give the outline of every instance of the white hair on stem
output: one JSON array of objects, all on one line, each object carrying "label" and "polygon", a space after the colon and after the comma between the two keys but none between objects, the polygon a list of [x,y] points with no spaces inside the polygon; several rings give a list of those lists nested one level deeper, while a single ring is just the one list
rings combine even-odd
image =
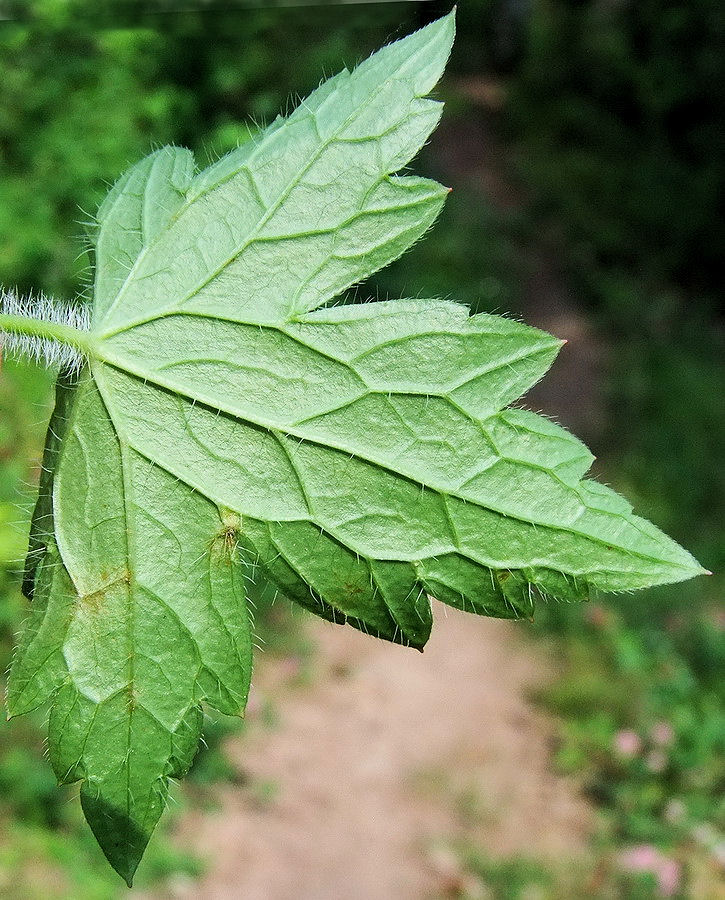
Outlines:
[{"label": "white hair on stem", "polygon": [[[73,304],[61,301],[41,293],[20,296],[12,289],[6,290],[0,286],[0,313],[40,321],[62,325],[86,333],[90,328],[90,307],[84,303]],[[0,351],[18,357],[24,357],[50,368],[68,368],[78,373],[86,360],[80,348],[49,337],[5,331],[0,326]]]}]

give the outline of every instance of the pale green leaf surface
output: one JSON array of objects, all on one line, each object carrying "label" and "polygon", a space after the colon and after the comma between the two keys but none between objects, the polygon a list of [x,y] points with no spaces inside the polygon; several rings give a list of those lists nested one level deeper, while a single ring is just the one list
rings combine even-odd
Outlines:
[{"label": "pale green leaf surface", "polygon": [[608,489],[584,478],[593,457],[576,438],[540,415],[506,407],[544,375],[560,349],[557,338],[502,317],[470,314],[459,304],[433,300],[403,300],[324,308],[324,304],[402,253],[432,224],[447,191],[430,180],[392,175],[411,160],[437,122],[441,106],[425,97],[442,73],[454,32],[450,15],[328,81],[290,115],[198,175],[189,151],[166,147],[133,167],[114,187],[98,213],[92,352],[76,390],[60,381],[26,578],[36,599],[11,672],[8,700],[11,713],[25,712],[51,698],[50,757],[61,781],[80,780],[85,813],[110,862],[129,882],[166,799],[168,779],[187,770],[200,736],[202,700],[229,714],[243,709],[249,684],[251,642],[243,579],[267,582],[320,616],[420,649],[431,630],[430,596],[474,613],[514,618],[532,615],[536,596],[583,600],[592,588],[619,591],[687,578],[702,571],[693,558]]},{"label": "pale green leaf surface", "polygon": [[86,816],[110,861],[124,877],[130,879],[165,803],[168,777],[183,775],[192,760],[200,734],[202,698],[229,715],[244,709],[251,670],[251,638],[245,606],[241,564],[236,551],[239,516],[217,506],[135,453],[118,437],[92,379],[86,376],[78,387],[54,482],[54,537],[36,575],[33,614],[11,672],[7,704],[14,715],[32,709],[54,693],[49,729],[51,761],[60,781],[83,779],[81,798]]}]

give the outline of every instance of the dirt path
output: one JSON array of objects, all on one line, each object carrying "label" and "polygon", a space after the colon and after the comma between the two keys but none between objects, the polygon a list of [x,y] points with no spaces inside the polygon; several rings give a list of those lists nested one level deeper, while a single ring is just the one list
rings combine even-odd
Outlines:
[{"label": "dirt path", "polygon": [[[465,879],[446,844],[464,836],[495,856],[517,853],[566,859],[584,852],[593,814],[571,783],[553,774],[550,767],[552,724],[525,700],[528,690],[552,675],[551,665],[519,633],[528,626],[475,618],[437,605],[434,634],[424,654],[372,640],[349,629],[321,623],[310,626],[316,649],[312,684],[295,690],[284,686],[285,663],[263,659],[255,680],[257,699],[271,700],[280,718],[276,729],[254,724],[244,739],[231,741],[227,751],[253,788],[220,790],[221,809],[215,814],[192,813],[181,823],[178,842],[207,858],[209,870],[201,882],[173,894],[206,900],[403,900],[438,896],[457,891]],[[272,801],[255,802],[254,784],[275,784]]]}]

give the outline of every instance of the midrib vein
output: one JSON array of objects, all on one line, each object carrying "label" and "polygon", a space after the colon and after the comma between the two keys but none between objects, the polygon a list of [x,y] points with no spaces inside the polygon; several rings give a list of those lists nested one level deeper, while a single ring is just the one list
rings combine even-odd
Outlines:
[{"label": "midrib vein", "polygon": [[121,466],[121,475],[125,520],[127,575],[127,648],[129,693],[128,700],[128,716],[126,762],[126,810],[128,817],[132,819],[131,797],[132,726],[136,703],[135,688],[135,648],[136,644],[135,625],[136,610],[135,601],[136,568],[135,561],[135,535],[133,529],[133,523],[131,493],[133,481],[129,468],[128,452],[131,448],[119,426],[111,404],[100,383],[93,379],[118,441]]},{"label": "midrib vein", "polygon": [[[431,481],[422,482],[419,477],[396,470],[383,460],[368,456],[357,450],[353,451],[348,447],[336,445],[297,431],[293,428],[270,423],[261,418],[230,411],[212,403],[207,399],[180,392],[179,388],[161,378],[155,373],[150,373],[107,359],[104,363],[124,375],[154,386],[180,399],[196,403],[216,413],[220,412],[240,422],[273,433],[277,436],[291,437],[328,450],[354,454],[357,458],[397,477],[428,488],[443,496],[447,496],[469,503],[473,503],[494,513],[526,524],[580,537],[602,546],[614,548],[630,556],[659,564],[663,563],[662,559],[617,543],[615,539],[606,539],[575,528],[526,517],[516,512],[502,509],[479,499],[466,496],[454,489],[437,484]],[[641,531],[634,520],[619,513],[594,509],[598,513],[622,520],[639,531],[645,539],[652,540],[652,536]],[[127,445],[153,461],[163,465],[129,438]],[[564,485],[570,490],[574,491],[585,509],[592,510],[574,487]],[[668,563],[673,569],[688,569],[682,563]],[[543,467],[519,461],[524,466],[539,469]],[[309,509],[310,516],[314,519],[313,509]],[[235,510],[243,515],[246,510]],[[103,378],[95,378],[99,383]]]}]

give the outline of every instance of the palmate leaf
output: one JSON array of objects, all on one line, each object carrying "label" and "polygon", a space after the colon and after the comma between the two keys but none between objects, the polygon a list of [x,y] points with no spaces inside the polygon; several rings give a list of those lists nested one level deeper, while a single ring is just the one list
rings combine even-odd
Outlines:
[{"label": "palmate leaf", "polygon": [[694,559],[605,487],[583,478],[593,459],[584,446],[561,428],[530,412],[506,407],[546,373],[561,343],[541,331],[444,301],[404,300],[317,309],[406,250],[435,220],[447,190],[425,178],[392,176],[416,154],[438,121],[441,105],[425,98],[441,75],[454,35],[451,15],[380,51],[356,69],[327,81],[289,116],[199,174],[188,151],[167,146],[133,167],[114,187],[98,213],[92,328],[83,339],[88,361],[78,378],[60,377],[25,578],[33,609],[11,670],[8,707],[16,715],[51,700],[49,755],[60,781],[80,780],[85,814],[108,859],[129,883],[165,802],[168,779],[187,770],[200,736],[202,700],[229,714],[243,711],[251,670],[250,629],[244,589],[248,579],[265,581],[324,618],[421,649],[431,629],[430,596],[474,613],[512,618],[531,615],[536,596],[583,600],[592,588],[620,591],[684,579],[702,571]]}]

